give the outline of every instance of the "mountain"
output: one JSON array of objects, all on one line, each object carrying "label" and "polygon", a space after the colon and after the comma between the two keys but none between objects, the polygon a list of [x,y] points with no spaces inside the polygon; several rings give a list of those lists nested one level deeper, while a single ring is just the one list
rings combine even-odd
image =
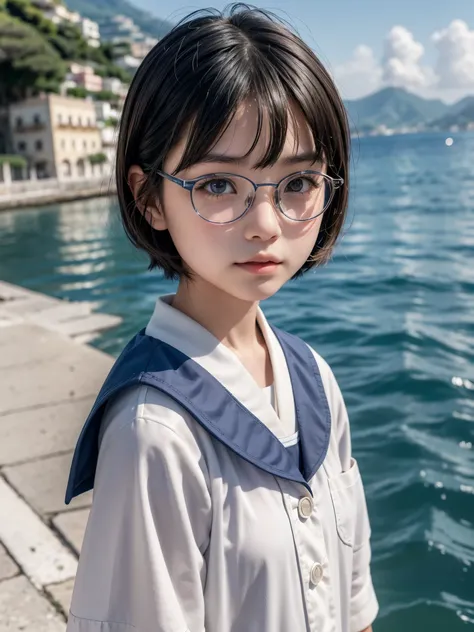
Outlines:
[{"label": "mountain", "polygon": [[349,100],[345,102],[349,117],[351,128],[359,132],[370,131],[382,126],[392,129],[396,129],[423,125],[432,120],[441,118],[450,110],[449,106],[440,100],[426,100],[401,88],[387,87],[366,97],[355,100]]},{"label": "mountain", "polygon": [[67,8],[78,12],[82,15],[103,25],[113,17],[120,14],[131,18],[140,29],[146,34],[159,39],[165,35],[173,26],[170,22],[156,17],[149,13],[136,7],[126,0],[66,0]]},{"label": "mountain", "polygon": [[474,126],[474,96],[468,96],[452,106],[448,112],[443,116],[433,121],[430,125],[430,127],[441,129],[449,129],[453,127],[458,127],[461,129],[466,129],[467,127]]},{"label": "mountain", "polygon": [[471,105],[474,101],[474,96],[467,96],[455,103],[451,106],[449,110],[449,114],[453,114],[456,115],[462,112],[467,106]]}]

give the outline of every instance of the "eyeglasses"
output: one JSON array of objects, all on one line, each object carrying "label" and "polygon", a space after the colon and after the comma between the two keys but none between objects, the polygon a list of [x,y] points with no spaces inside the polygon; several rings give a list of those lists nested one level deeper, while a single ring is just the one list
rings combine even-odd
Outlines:
[{"label": "eyeglasses", "polygon": [[230,173],[217,173],[207,174],[194,179],[184,180],[157,169],[157,173],[189,191],[194,210],[205,221],[216,224],[230,224],[242,218],[251,208],[258,188],[266,186],[274,187],[274,203],[284,216],[293,221],[304,222],[314,219],[323,213],[329,206],[337,189],[341,187],[345,181],[341,178],[334,178],[320,172],[311,170],[299,171],[283,178],[277,183],[264,183],[258,184],[243,176]]}]

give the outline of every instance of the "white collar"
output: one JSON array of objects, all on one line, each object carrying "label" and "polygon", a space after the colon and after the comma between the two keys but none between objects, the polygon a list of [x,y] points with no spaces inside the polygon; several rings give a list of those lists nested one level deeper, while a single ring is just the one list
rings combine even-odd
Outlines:
[{"label": "white collar", "polygon": [[271,430],[278,438],[283,439],[294,433],[296,421],[293,394],[289,372],[283,351],[276,337],[259,306],[257,314],[257,320],[268,347],[274,375],[275,397],[278,416],[265,394],[235,353],[223,344],[212,334],[198,323],[171,305],[174,295],[162,295],[157,299],[154,312],[146,328],[146,335],[159,339],[188,356],[220,381],[227,390]]}]

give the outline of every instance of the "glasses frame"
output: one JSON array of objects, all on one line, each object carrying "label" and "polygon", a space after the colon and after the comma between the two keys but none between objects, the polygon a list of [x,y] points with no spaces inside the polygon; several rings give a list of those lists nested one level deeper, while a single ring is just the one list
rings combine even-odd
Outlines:
[{"label": "glasses frame", "polygon": [[[305,170],[292,173],[282,178],[276,183],[256,183],[250,179],[242,175],[228,172],[218,172],[206,174],[193,179],[185,180],[160,170],[156,170],[157,174],[189,191],[192,205],[195,213],[205,221],[217,225],[226,225],[234,223],[244,217],[249,211],[253,204],[257,190],[261,187],[269,186],[274,188],[273,200],[276,207],[285,217],[291,221],[298,222],[306,222],[315,219],[326,211],[334,196],[336,190],[344,185],[344,179],[340,177],[333,177],[316,170]],[[242,178],[248,181],[254,187],[254,195],[247,207],[237,218],[224,222],[216,222],[208,219],[201,215],[195,206],[193,198],[193,190],[197,182],[217,176],[232,176]],[[323,210],[311,218],[301,219],[290,218],[281,207],[278,191],[280,186],[283,181],[293,176],[309,174],[316,175],[321,175],[332,183],[332,190],[329,198],[325,205]]]}]

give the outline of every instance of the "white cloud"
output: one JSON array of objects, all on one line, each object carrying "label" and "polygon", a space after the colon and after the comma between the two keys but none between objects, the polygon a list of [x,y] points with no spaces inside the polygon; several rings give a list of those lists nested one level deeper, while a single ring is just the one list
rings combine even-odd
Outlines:
[{"label": "white cloud", "polygon": [[362,44],[355,49],[350,59],[334,68],[334,76],[344,98],[356,98],[364,96],[385,86],[402,87],[428,98],[442,98],[448,101],[454,101],[474,91],[474,30],[463,20],[453,20],[449,26],[434,33],[431,37],[431,42],[437,48],[438,58],[434,68],[423,63],[425,48],[408,29],[400,25],[394,26],[385,37],[382,59],[378,59],[371,48]]},{"label": "white cloud", "polygon": [[432,69],[421,64],[421,60],[424,54],[424,47],[420,42],[416,41],[412,33],[403,26],[394,26],[385,38],[384,55],[382,64],[383,68],[383,82],[387,85],[415,89],[425,88],[431,85],[434,81],[434,73]]},{"label": "white cloud", "polygon": [[468,24],[461,20],[454,20],[448,27],[433,34],[431,38],[438,50],[438,60],[436,66],[436,70],[439,87],[450,90],[455,89],[474,89],[474,30],[470,30]]},{"label": "white cloud", "polygon": [[354,51],[352,56],[346,63],[336,66],[334,70],[334,75],[337,83],[340,87],[342,94],[344,98],[357,98],[364,94],[377,90],[379,88],[382,75],[382,69],[376,58],[372,49],[365,45],[359,45]]}]

